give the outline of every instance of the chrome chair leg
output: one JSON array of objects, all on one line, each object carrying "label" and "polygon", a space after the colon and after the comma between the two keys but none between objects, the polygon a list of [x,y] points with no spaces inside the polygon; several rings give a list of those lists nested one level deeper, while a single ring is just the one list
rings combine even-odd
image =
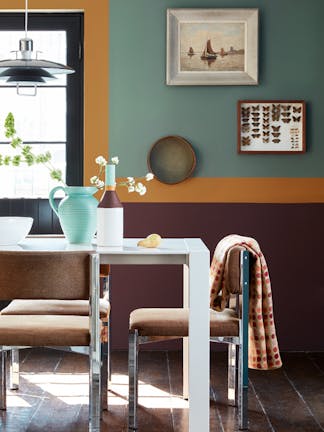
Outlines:
[{"label": "chrome chair leg", "polygon": [[228,346],[228,401],[229,405],[234,406],[236,406],[238,401],[237,400],[237,366],[238,368],[237,361],[237,347],[234,343],[229,343]]},{"label": "chrome chair leg", "polygon": [[11,390],[17,390],[19,387],[19,349],[14,348],[10,350],[10,363],[9,382],[9,386]]},{"label": "chrome chair leg", "polygon": [[[108,324],[108,332],[107,353],[107,360],[108,364],[107,367],[107,371],[108,375],[107,375],[109,383],[111,380],[111,320],[109,317]],[[104,286],[104,298],[106,298],[110,303],[111,301],[111,271],[110,271],[108,276],[104,278],[103,282]]]},{"label": "chrome chair leg", "polygon": [[6,351],[2,350],[0,352],[0,410],[6,410]]},{"label": "chrome chair leg", "polygon": [[111,379],[111,340],[111,319],[109,319],[108,322],[108,332],[107,351],[107,378],[110,383]]},{"label": "chrome chair leg", "polygon": [[137,414],[138,392],[138,330],[131,330],[129,333],[129,355],[128,360],[129,382],[129,396],[128,401],[129,405],[128,424],[128,430],[135,430],[138,428],[137,421]]},{"label": "chrome chair leg", "polygon": [[109,355],[109,351],[107,354],[107,343],[103,343],[105,344],[102,344],[101,355],[101,396],[102,410],[107,410],[108,408],[108,387],[107,383],[108,379],[108,365],[109,361],[108,359]]}]

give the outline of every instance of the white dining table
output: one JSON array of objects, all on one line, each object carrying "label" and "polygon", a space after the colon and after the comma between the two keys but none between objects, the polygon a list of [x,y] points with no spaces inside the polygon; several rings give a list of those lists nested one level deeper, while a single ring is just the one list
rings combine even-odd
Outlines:
[{"label": "white dining table", "polygon": [[52,236],[29,236],[16,246],[0,246],[0,250],[45,250],[67,250],[71,251],[84,250],[94,250],[100,255],[100,264],[149,265],[183,265],[183,307],[189,307],[189,338],[184,338],[183,347],[183,391],[184,397],[188,397],[189,403],[189,432],[209,432],[209,305],[209,272],[210,258],[208,249],[200,238],[164,238],[158,248],[145,248],[136,246],[139,239],[129,238],[124,239],[122,248],[97,247],[95,242],[91,245],[69,244],[63,236]]}]

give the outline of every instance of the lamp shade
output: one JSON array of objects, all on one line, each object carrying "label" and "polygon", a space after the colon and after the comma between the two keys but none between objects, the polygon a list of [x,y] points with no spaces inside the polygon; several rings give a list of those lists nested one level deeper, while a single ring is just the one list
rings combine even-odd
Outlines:
[{"label": "lamp shade", "polygon": [[60,74],[71,74],[75,72],[75,70],[68,66],[55,62],[41,59],[33,58],[33,40],[27,36],[28,18],[28,0],[25,0],[25,37],[19,40],[19,51],[16,51],[16,59],[6,60],[0,60],[0,80],[3,79],[8,83],[15,83],[17,86],[17,90],[18,94],[23,94],[18,91],[20,85],[32,85],[35,87],[35,91],[34,95],[36,95],[36,89],[39,84],[45,84],[49,80],[56,79],[53,75]]},{"label": "lamp shade", "polygon": [[56,79],[54,76],[44,69],[32,67],[28,67],[13,67],[2,70],[2,72],[0,68],[0,80],[5,79],[7,83],[25,85],[23,84],[29,85],[33,85],[46,84],[47,81]]},{"label": "lamp shade", "polygon": [[[6,81],[11,83],[16,82],[22,83],[27,81],[30,85],[33,81],[30,77],[34,77],[34,81],[36,84],[41,82],[45,83],[46,81],[56,78],[52,75],[61,74],[71,74],[75,72],[71,67],[59,63],[46,60],[32,58],[33,48],[33,40],[27,37],[19,40],[19,51],[16,53],[17,59],[1,60],[0,63],[0,79],[6,79]],[[21,58],[17,57],[19,52]]]},{"label": "lamp shade", "polygon": [[56,78],[52,75],[63,74],[71,74],[75,72],[71,67],[55,62],[36,58],[32,58],[33,48],[33,43],[32,39],[26,37],[19,40],[19,51],[16,52],[16,59],[0,60],[0,80],[3,79],[8,83],[20,85],[32,85],[36,86],[42,84],[46,84],[46,82]]},{"label": "lamp shade", "polygon": [[47,72],[51,75],[56,74],[71,74],[75,72],[71,67],[58,63],[50,61],[38,59],[12,59],[10,60],[4,60],[0,61],[0,73],[11,68],[18,70],[18,69],[22,71],[29,70],[43,70]]}]

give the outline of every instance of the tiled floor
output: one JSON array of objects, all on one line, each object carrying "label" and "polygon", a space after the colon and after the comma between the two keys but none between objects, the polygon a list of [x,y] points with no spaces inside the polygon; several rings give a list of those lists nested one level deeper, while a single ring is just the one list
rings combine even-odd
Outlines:
[{"label": "tiled floor", "polygon": [[[43,349],[21,350],[21,380],[20,391],[8,391],[8,410],[0,414],[0,432],[10,432],[40,431],[45,432],[83,432],[88,430],[88,393],[87,358],[80,355]],[[324,431],[324,353],[282,353],[284,368],[270,372],[250,371],[249,408],[249,430],[256,432],[311,432]],[[181,398],[181,352],[161,351],[157,352],[143,351],[140,354],[140,389],[139,432],[187,432],[188,403]],[[127,430],[127,352],[114,352],[112,358],[113,374],[109,397],[109,411],[103,415],[102,432],[122,432]],[[211,431],[220,432],[237,432],[236,409],[227,405],[226,396],[226,353],[212,353],[211,392]]]}]

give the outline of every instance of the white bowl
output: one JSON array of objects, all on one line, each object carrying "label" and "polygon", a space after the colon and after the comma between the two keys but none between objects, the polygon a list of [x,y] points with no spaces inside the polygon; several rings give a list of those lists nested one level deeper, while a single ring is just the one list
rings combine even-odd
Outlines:
[{"label": "white bowl", "polygon": [[24,239],[29,232],[32,226],[33,222],[33,218],[29,217],[0,217],[0,245],[15,245]]}]

